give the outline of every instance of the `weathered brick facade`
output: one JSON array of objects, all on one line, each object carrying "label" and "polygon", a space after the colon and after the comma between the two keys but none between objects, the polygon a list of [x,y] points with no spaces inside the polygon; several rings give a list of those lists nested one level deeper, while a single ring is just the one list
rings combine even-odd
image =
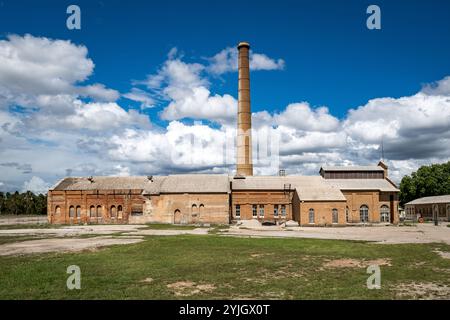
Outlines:
[{"label": "weathered brick facade", "polygon": [[50,190],[48,194],[48,219],[49,223],[60,224],[99,223],[101,224],[128,223],[129,217],[133,214],[141,214],[142,212],[145,199],[142,195],[142,190],[98,190],[64,191]]},{"label": "weathered brick facade", "polygon": [[[213,224],[226,224],[242,220],[256,219],[262,222],[280,223],[294,219],[302,226],[338,226],[350,223],[398,223],[398,191],[365,190],[375,182],[374,189],[395,190],[388,181],[370,180],[369,184],[364,180],[327,180],[320,177],[249,177],[237,179],[225,176],[210,175],[196,176],[181,176],[152,178],[140,177],[118,178],[101,177],[91,178],[67,178],[48,192],[48,219],[50,223],[63,224],[103,223],[107,224],[138,223]],[[116,188],[121,185],[134,187],[129,189]],[[355,185],[359,190],[345,190]],[[341,186],[340,191],[335,185]]]}]

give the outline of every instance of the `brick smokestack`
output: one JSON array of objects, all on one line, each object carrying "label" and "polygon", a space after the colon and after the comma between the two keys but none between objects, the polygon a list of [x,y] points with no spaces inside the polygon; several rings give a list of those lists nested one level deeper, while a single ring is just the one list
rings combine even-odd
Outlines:
[{"label": "brick smokestack", "polygon": [[237,154],[237,167],[236,176],[253,176],[252,148],[251,129],[251,117],[250,94],[250,74],[249,57],[250,45],[246,42],[241,42],[238,46],[239,57],[238,60],[239,85],[238,96],[238,119]]}]

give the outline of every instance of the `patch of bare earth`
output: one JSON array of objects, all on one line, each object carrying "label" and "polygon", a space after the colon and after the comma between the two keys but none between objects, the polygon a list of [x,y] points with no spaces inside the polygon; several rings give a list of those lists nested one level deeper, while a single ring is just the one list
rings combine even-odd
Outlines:
[{"label": "patch of bare earth", "polygon": [[443,258],[446,259],[450,259],[450,252],[445,252],[438,250],[433,251],[438,254]]},{"label": "patch of bare earth", "polygon": [[217,288],[212,284],[196,284],[195,282],[189,281],[180,281],[178,282],[172,283],[167,285],[167,286],[175,295],[176,296],[191,296],[196,294],[207,293],[211,292]]},{"label": "patch of bare earth", "polygon": [[391,261],[390,259],[386,259],[364,260],[360,260],[356,259],[346,258],[347,259],[343,259],[327,260],[323,265],[323,267],[328,268],[363,268],[367,267],[371,265],[386,266],[391,266]]},{"label": "patch of bare earth", "polygon": [[24,241],[20,242],[8,243],[0,246],[0,256],[13,255],[35,254],[53,252],[70,252],[90,250],[95,251],[102,247],[117,245],[134,244],[143,241],[143,238],[131,237],[122,237],[100,236],[99,237],[79,238],[56,238],[33,240]]},{"label": "patch of bare earth", "polygon": [[253,258],[258,258],[262,257],[269,256],[273,255],[273,253],[256,253],[249,255]]},{"label": "patch of bare earth", "polygon": [[149,277],[147,278],[146,278],[140,281],[140,282],[145,283],[152,283],[154,281],[153,278]]},{"label": "patch of bare earth", "polygon": [[450,299],[450,287],[446,285],[442,285],[431,282],[418,283],[414,282],[412,283],[403,283],[395,286],[396,296],[399,298],[403,299],[407,298],[411,299],[432,300],[443,299],[445,300]]}]

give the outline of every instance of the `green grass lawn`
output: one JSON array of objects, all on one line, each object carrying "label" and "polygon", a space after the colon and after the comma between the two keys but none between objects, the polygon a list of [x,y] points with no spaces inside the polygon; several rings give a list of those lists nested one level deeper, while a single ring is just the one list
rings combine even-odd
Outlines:
[{"label": "green grass lawn", "polygon": [[[415,244],[387,245],[349,241],[303,239],[239,238],[212,235],[204,236],[183,235],[179,236],[145,237],[145,241],[137,244],[108,247],[100,250],[77,253],[51,254],[0,257],[0,299],[243,299],[247,298],[262,299],[387,299],[398,298],[396,288],[403,284],[415,283],[432,283],[442,286],[450,286],[450,260],[441,257],[433,250],[450,251],[450,246],[442,244]],[[330,267],[326,264],[343,258],[358,262],[379,259],[390,262],[391,266],[381,266],[381,290],[369,290],[366,286],[367,275],[365,266],[343,267]],[[69,265],[78,265],[81,269],[81,290],[70,291],[66,287],[66,270]]]}]

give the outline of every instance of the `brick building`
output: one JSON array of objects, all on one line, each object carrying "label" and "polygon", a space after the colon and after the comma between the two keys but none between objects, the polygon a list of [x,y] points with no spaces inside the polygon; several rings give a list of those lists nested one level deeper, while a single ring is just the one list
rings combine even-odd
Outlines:
[{"label": "brick building", "polygon": [[444,195],[438,196],[425,197],[414,200],[405,204],[405,210],[407,217],[414,219],[422,218],[426,221],[436,220],[445,221],[450,221],[450,195]]},{"label": "brick building", "polygon": [[48,219],[50,223],[68,224],[85,223],[149,223],[153,222],[183,224],[226,224],[242,220],[254,219],[279,223],[293,219],[303,226],[345,225],[349,223],[398,223],[398,188],[388,179],[388,167],[382,162],[375,166],[322,167],[319,176],[253,176],[250,94],[249,43],[241,42],[238,46],[239,91],[238,96],[236,176],[196,174],[157,176],[117,177],[68,177],[57,183],[48,193]]},{"label": "brick building", "polygon": [[[345,174],[338,175],[341,179],[325,178],[321,176],[259,176],[233,177],[225,175],[198,175],[194,174],[161,176],[66,178],[59,182],[48,193],[48,217],[50,223],[72,224],[81,223],[133,223],[218,224],[226,224],[242,220],[256,219],[263,222],[281,223],[293,219],[303,226],[345,225],[351,223],[398,223],[398,190],[389,180],[376,178],[366,179],[354,179],[352,172],[346,180]],[[349,172],[350,167],[342,167],[341,173]],[[359,167],[369,171],[371,167]],[[326,171],[323,167],[321,172]]]}]

